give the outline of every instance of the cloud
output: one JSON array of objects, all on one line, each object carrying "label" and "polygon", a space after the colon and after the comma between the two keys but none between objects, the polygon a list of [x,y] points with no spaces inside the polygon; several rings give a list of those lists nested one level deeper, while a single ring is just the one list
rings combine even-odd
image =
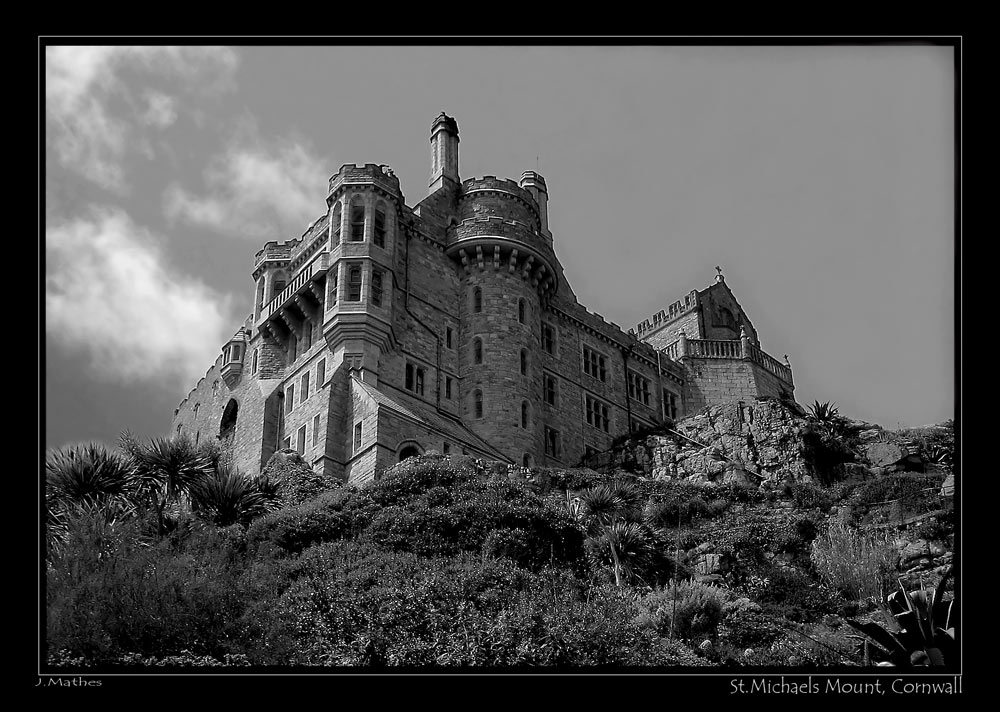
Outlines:
[{"label": "cloud", "polygon": [[224,153],[213,160],[205,172],[207,195],[197,196],[175,184],[169,187],[164,196],[164,211],[171,221],[179,220],[209,228],[222,233],[247,237],[255,240],[278,238],[281,233],[292,232],[296,236],[325,209],[328,170],[324,162],[314,157],[308,146],[293,140],[282,140],[269,145],[258,138],[254,129],[243,131]]},{"label": "cloud", "polygon": [[176,100],[160,92],[148,92],[141,113],[133,109],[134,116],[127,115],[112,99],[124,98],[124,107],[137,106],[122,75],[122,69],[184,79],[183,86],[190,90],[220,91],[232,86],[232,77],[238,61],[233,49],[217,47],[84,47],[56,46],[46,48],[45,64],[47,144],[62,165],[78,172],[106,189],[121,193],[126,192],[126,178],[122,161],[131,146],[142,144],[134,137],[143,125],[163,128],[177,118]]},{"label": "cloud", "polygon": [[87,353],[91,370],[106,380],[124,382],[176,380],[180,384],[201,376],[239,324],[230,298],[193,279],[171,271],[153,236],[120,210],[97,210],[88,218],[63,222],[46,228],[46,281],[45,314],[46,333],[51,341]]},{"label": "cloud", "polygon": [[168,127],[176,121],[177,115],[177,102],[175,98],[161,92],[150,91],[145,94],[147,108],[141,119],[144,124],[161,129]]}]

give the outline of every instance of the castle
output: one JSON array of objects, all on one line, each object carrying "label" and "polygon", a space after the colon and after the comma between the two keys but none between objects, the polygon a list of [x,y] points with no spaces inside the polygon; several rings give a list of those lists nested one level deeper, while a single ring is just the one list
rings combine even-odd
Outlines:
[{"label": "castle", "polygon": [[256,285],[253,312],[225,345],[219,358],[174,412],[173,429],[196,440],[217,436],[231,448],[240,469],[256,473],[279,448],[295,448],[316,470],[351,483],[369,480],[386,466],[424,450],[466,454],[523,465],[574,466],[585,456],[607,449],[616,436],[728,400],[768,396],[792,399],[791,367],[762,351],[755,329],[720,274],[707,289],[693,291],[627,332],[578,303],[556,255],[548,220],[546,181],[536,171],[525,171],[518,182],[490,177],[459,179],[459,133],[456,121],[442,112],[430,126],[431,169],[428,195],[413,207],[406,205],[397,176],[386,165],[345,165],[330,179],[326,211],[297,239],[268,242],[256,255],[252,276]]}]

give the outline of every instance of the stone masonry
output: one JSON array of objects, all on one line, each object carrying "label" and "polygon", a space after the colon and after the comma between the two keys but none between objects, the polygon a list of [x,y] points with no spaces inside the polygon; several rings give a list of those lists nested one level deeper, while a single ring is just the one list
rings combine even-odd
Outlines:
[{"label": "stone masonry", "polygon": [[720,273],[706,290],[695,290],[628,332],[579,304],[555,255],[548,217],[546,180],[534,171],[524,171],[519,182],[490,176],[463,180],[459,176],[457,122],[443,113],[432,122],[430,194],[414,206],[407,206],[397,177],[386,164],[345,165],[330,178],[326,210],[296,239],[267,242],[254,258],[254,310],[222,349],[222,355],[174,411],[174,433],[195,439],[218,438],[233,450],[238,467],[256,473],[281,447],[295,449],[314,470],[347,482],[364,482],[404,457],[430,449],[526,465],[575,466],[586,453],[607,450],[616,436],[732,400],[768,396],[792,400],[791,368],[762,351],[755,329]]}]

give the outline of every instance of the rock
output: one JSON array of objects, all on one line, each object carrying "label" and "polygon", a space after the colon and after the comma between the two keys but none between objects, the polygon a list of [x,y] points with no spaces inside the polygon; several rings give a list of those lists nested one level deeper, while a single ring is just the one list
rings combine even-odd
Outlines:
[{"label": "rock", "polygon": [[901,447],[895,443],[881,442],[876,442],[867,446],[866,451],[866,458],[873,464],[882,467],[888,467],[898,462],[903,459],[904,453]]},{"label": "rock", "polygon": [[710,653],[713,649],[713,645],[711,641],[707,639],[701,643],[697,648],[704,653]]}]

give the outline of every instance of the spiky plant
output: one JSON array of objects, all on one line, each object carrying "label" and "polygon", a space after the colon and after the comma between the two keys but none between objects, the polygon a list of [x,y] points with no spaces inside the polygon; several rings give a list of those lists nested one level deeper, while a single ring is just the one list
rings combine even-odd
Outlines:
[{"label": "spiky plant", "polygon": [[839,411],[835,403],[829,401],[822,403],[817,400],[809,408],[810,416],[815,420],[821,423],[834,423],[839,415]]},{"label": "spiky plant", "polygon": [[624,481],[616,481],[610,484],[604,484],[582,490],[578,496],[588,523],[601,533],[608,545],[613,564],[616,583],[620,588],[623,581],[623,566],[618,549],[618,543],[609,528],[613,523],[626,521],[635,518],[641,504],[642,496],[640,490],[631,483]]},{"label": "spiky plant", "polygon": [[124,432],[120,439],[122,449],[132,462],[139,481],[140,498],[151,507],[156,516],[158,533],[162,534],[167,531],[167,506],[172,505],[176,510],[186,507],[191,490],[210,475],[214,470],[209,454],[194,445],[191,440],[184,438],[171,439],[155,438],[146,443],[140,443],[130,432]]},{"label": "spiky plant", "polygon": [[886,622],[885,626],[872,622],[863,622],[847,619],[847,623],[876,643],[878,649],[888,664],[895,666],[941,666],[953,661],[957,650],[955,638],[958,618],[957,600],[944,601],[943,597],[946,584],[954,569],[949,569],[932,594],[921,585],[921,589],[907,592],[899,582],[899,589],[888,596],[883,611]]},{"label": "spiky plant", "polygon": [[274,510],[277,499],[277,485],[264,476],[250,477],[240,473],[232,464],[222,461],[216,471],[194,485],[191,489],[192,507],[199,516],[210,521],[218,526],[226,526],[237,523],[247,524],[253,519]]}]

